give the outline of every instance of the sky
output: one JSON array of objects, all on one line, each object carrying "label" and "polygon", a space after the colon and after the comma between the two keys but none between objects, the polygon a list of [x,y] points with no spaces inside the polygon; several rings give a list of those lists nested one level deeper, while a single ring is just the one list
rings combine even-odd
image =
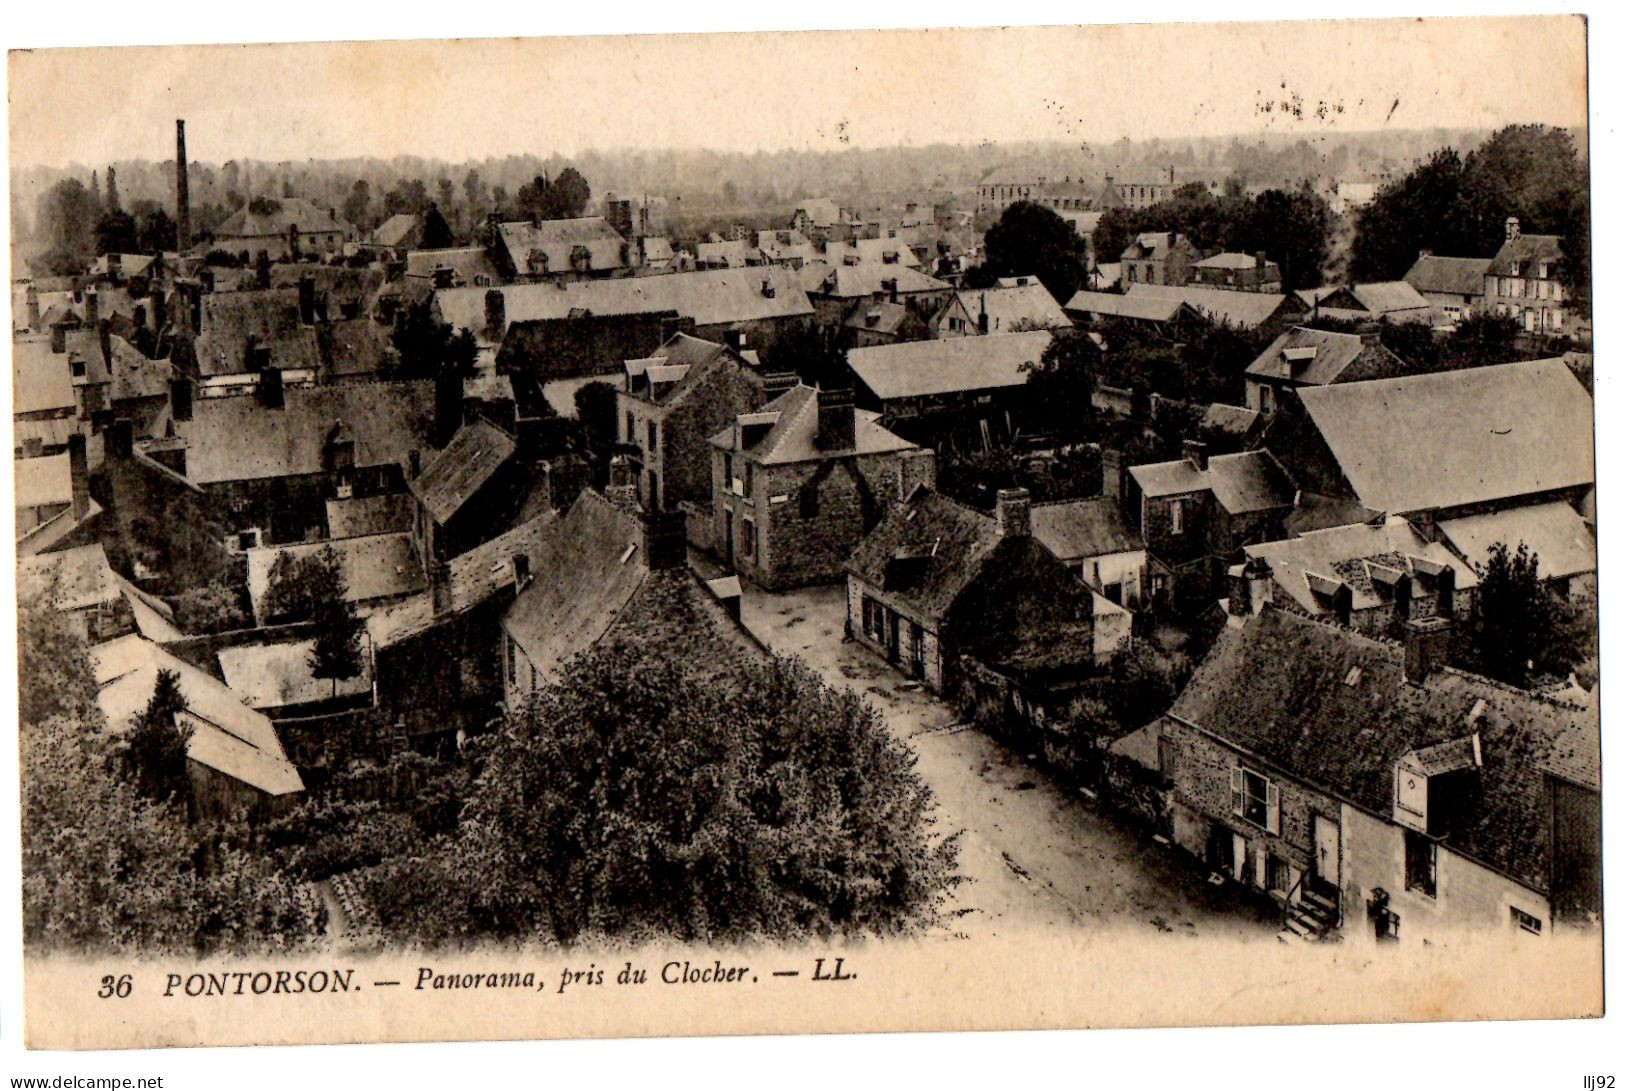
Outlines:
[{"label": "sky", "polygon": [[1385,128],[1492,127],[1518,120],[1573,126],[1585,123],[1585,26],[1577,17],[1348,21],[503,39],[238,46],[64,48],[10,54],[10,160],[15,167],[172,157],[175,118],[186,118],[190,158],[208,162],[413,154],[455,161],[518,153],[574,155],[587,148],[668,147],[741,151],[1043,140],[1083,142],[1275,132],[1302,135]]}]

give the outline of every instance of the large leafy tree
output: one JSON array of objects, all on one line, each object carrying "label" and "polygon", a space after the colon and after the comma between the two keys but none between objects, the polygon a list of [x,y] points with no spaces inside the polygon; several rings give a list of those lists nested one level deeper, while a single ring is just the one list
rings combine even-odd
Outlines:
[{"label": "large leafy tree", "polygon": [[1088,441],[1094,437],[1095,410],[1092,399],[1100,362],[1100,352],[1088,335],[1080,330],[1057,331],[1037,363],[1026,365],[1025,393],[1029,404],[1030,417],[1037,431],[1052,437],[1059,443],[1069,445]]},{"label": "large leafy tree", "polygon": [[1482,568],[1474,601],[1469,632],[1477,668],[1488,676],[1520,687],[1528,682],[1542,653],[1553,638],[1559,618],[1555,597],[1539,576],[1539,558],[1521,541],[1514,551],[1505,543],[1494,543]]},{"label": "large leafy tree", "polygon": [[335,600],[342,600],[346,591],[346,580],[341,563],[335,551],[328,547],[302,557],[283,550],[273,561],[263,602],[263,610],[268,621],[289,621],[312,620],[325,605]]},{"label": "large leafy tree", "polygon": [[56,182],[42,197],[37,219],[47,251],[45,264],[53,266],[52,272],[58,272],[58,267],[65,266],[64,272],[82,271],[92,256],[95,243],[95,229],[102,211],[97,200],[83,183],[72,177]]},{"label": "large leafy tree", "polygon": [[1053,297],[1064,304],[1084,285],[1087,274],[1087,244],[1072,225],[1052,210],[1032,202],[1022,201],[1011,204],[985,235],[985,270],[995,276],[1036,275]]},{"label": "large leafy tree", "polygon": [[466,804],[455,855],[434,865],[463,875],[477,929],[488,934],[570,941],[587,933],[620,937],[655,935],[705,941],[802,934],[906,932],[931,919],[952,880],[958,843],[930,833],[931,794],[913,771],[913,757],[882,725],[874,708],[849,691],[829,690],[797,662],[777,660],[750,667],[724,685],[623,650],[596,650],[580,657],[505,728]]},{"label": "large leafy tree", "polygon": [[831,389],[850,387],[854,377],[847,363],[846,334],[838,327],[803,323],[788,328],[762,351],[764,370],[769,373],[795,373],[805,384]]},{"label": "large leafy tree", "polygon": [[400,323],[390,335],[399,357],[399,378],[433,378],[446,371],[465,377],[473,375],[478,357],[478,342],[469,329],[455,330],[451,324],[437,321],[431,300],[408,305]]},{"label": "large leafy tree", "polygon": [[154,692],[146,707],[132,722],[123,736],[119,757],[124,774],[140,795],[155,802],[171,802],[184,807],[190,799],[190,782],[187,772],[187,747],[192,731],[178,719],[187,706],[180,688],[178,673],[161,669],[157,675]]}]

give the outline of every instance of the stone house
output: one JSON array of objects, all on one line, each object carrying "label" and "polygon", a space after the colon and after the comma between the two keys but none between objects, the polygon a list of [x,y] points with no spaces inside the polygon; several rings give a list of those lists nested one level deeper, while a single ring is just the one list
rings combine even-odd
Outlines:
[{"label": "stone house", "polygon": [[444,448],[423,461],[421,472],[408,480],[407,487],[415,502],[413,532],[425,564],[445,561],[499,535],[514,526],[539,477],[520,455],[515,437],[481,417],[465,420]]},{"label": "stone house", "polygon": [[1409,373],[1413,368],[1381,343],[1378,333],[1350,334],[1297,326],[1275,338],[1245,370],[1246,407],[1267,416],[1273,413],[1285,402],[1287,392],[1296,388],[1394,377]]},{"label": "stone house", "polygon": [[1561,279],[1564,259],[1560,237],[1551,235],[1522,235],[1517,217],[1509,217],[1506,222],[1505,241],[1492,260],[1485,275],[1484,306],[1487,312],[1516,319],[1521,329],[1531,334],[1552,335],[1573,332],[1577,319],[1567,305],[1567,294]]},{"label": "stone house", "polygon": [[1125,517],[1116,493],[1109,496],[1035,504],[1032,508],[1033,536],[1089,586],[1112,603],[1133,608],[1139,605],[1146,560],[1144,542]]},{"label": "stone house", "polygon": [[738,415],[730,426],[711,437],[711,542],[730,569],[770,590],[842,580],[844,562],[861,539],[870,532],[897,497],[897,464],[903,453],[917,448],[880,425],[876,413],[856,409],[849,390],[822,390],[799,384],[752,413]]},{"label": "stone house", "polygon": [[634,259],[631,244],[602,216],[506,222],[497,225],[495,243],[491,251],[493,259],[508,280],[529,283],[582,280],[631,275]]},{"label": "stone house", "polygon": [[290,259],[296,253],[334,254],[342,251],[345,243],[355,241],[356,229],[337,215],[336,210],[299,197],[250,201],[213,230],[214,246],[232,253],[247,253],[251,258],[263,251],[274,261]]},{"label": "stone house", "polygon": [[1348,938],[1437,943],[1495,933],[1524,938],[1593,925],[1601,917],[1599,734],[1595,712],[1538,696],[1440,665],[1451,623],[1438,618],[1409,622],[1404,643],[1381,641],[1268,607],[1239,628],[1226,629],[1159,726],[1158,760],[1170,782],[1172,840],[1223,875],[1272,895],[1283,905],[1286,931],[1307,939],[1339,930]]},{"label": "stone house", "polygon": [[1210,322],[1232,328],[1260,338],[1277,336],[1303,320],[1310,308],[1296,293],[1284,294],[1277,291],[1240,292],[1232,290],[1191,284],[1181,286],[1167,286],[1159,284],[1133,283],[1123,279],[1122,286],[1128,298],[1176,299],[1187,304]]},{"label": "stone house", "polygon": [[1443,325],[1452,325],[1466,318],[1483,313],[1487,278],[1492,259],[1437,256],[1424,251],[1402,279],[1419,292],[1435,310]]},{"label": "stone house", "polygon": [[795,273],[814,311],[814,320],[821,326],[840,326],[855,314],[875,304],[888,303],[912,307],[922,318],[927,319],[941,308],[953,292],[952,286],[918,269],[904,265],[867,262],[849,265],[831,265],[822,261],[803,266]]},{"label": "stone house", "polygon": [[1282,283],[1279,265],[1275,262],[1267,260],[1265,253],[1261,251],[1254,254],[1228,252],[1216,254],[1196,262],[1192,270],[1192,282],[1203,286],[1242,291],[1279,292]]},{"label": "stone house", "polygon": [[1129,615],[1084,585],[1032,533],[1030,497],[1024,489],[1001,490],[993,517],[972,510],[933,490],[934,458],[929,451],[909,452],[898,461],[900,501],[860,543],[847,562],[847,633],[935,692],[955,692],[967,658],[1004,678],[1019,680],[1030,702],[1047,705],[1061,683],[1095,670],[1128,638]]},{"label": "stone house", "polygon": [[1152,606],[1185,609],[1206,605],[1210,599],[1223,592],[1225,571],[1240,558],[1242,546],[1284,538],[1283,522],[1294,506],[1292,484],[1267,450],[1209,457],[1204,443],[1187,440],[1184,459],[1132,467],[1123,481],[1125,510],[1145,544],[1146,573],[1141,589]]},{"label": "stone house", "polygon": [[1170,232],[1144,232],[1134,238],[1120,256],[1121,282],[1126,288],[1135,285],[1184,286],[1191,282],[1199,253],[1184,235]]},{"label": "stone house", "polygon": [[1405,280],[1301,289],[1297,294],[1313,316],[1351,322],[1435,323],[1440,316],[1425,296]]},{"label": "stone house", "polygon": [[[647,358],[626,360],[626,389],[617,392],[617,444],[629,461],[625,471],[636,484],[639,503],[648,510],[677,510],[686,503],[702,513],[698,522],[708,521],[711,489],[711,448],[708,439],[743,413],[753,412],[768,400],[771,385],[758,369],[755,351],[740,352],[727,345],[677,333]],[[777,381],[780,391],[795,382],[792,376]]]},{"label": "stone house", "polygon": [[960,289],[930,320],[931,336],[936,338],[979,336],[1035,330],[1070,328],[1074,323],[1067,313],[1036,277],[1015,277],[1009,285],[983,289]]}]

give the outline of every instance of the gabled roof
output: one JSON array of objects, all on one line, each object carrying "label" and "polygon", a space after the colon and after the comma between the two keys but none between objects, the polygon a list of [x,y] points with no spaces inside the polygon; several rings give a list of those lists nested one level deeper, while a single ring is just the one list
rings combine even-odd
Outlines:
[{"label": "gabled roof", "polygon": [[[730,359],[743,366],[750,362],[728,346],[679,332],[671,337],[646,359],[626,362],[629,394],[662,405],[671,405],[680,400],[708,377],[720,362]],[[647,386],[633,380],[646,376],[650,380]]]},{"label": "gabled roof", "polygon": [[822,259],[834,266],[846,265],[851,262],[916,267],[920,265],[919,259],[910,246],[902,239],[881,237],[850,240],[829,240],[824,244]]},{"label": "gabled roof", "polygon": [[573,269],[577,248],[584,248],[590,259],[590,268],[595,271],[626,268],[630,264],[626,240],[601,216],[566,219],[509,222],[499,225],[500,240],[519,274],[568,273]]},{"label": "gabled roof", "polygon": [[1261,325],[1282,313],[1298,313],[1304,308],[1279,293],[1241,292],[1219,288],[1192,286],[1180,287],[1137,283],[1128,286],[1128,298],[1143,297],[1182,300],[1214,322],[1226,323],[1239,329],[1249,329]]},{"label": "gabled roof", "polygon": [[1247,376],[1260,379],[1278,379],[1306,385],[1318,385],[1389,377],[1403,373],[1408,369],[1403,361],[1384,346],[1377,344],[1368,344],[1357,334],[1334,332],[1298,326],[1277,337],[1246,369]]},{"label": "gabled roof", "polygon": [[1537,276],[1539,263],[1546,262],[1555,265],[1563,260],[1561,238],[1553,235],[1521,235],[1504,243],[1490,262],[1489,273],[1498,276]]},{"label": "gabled roof", "polygon": [[1403,280],[1358,284],[1352,286],[1353,294],[1367,310],[1378,315],[1390,315],[1428,309],[1431,305],[1416,288]]},{"label": "gabled roof", "polygon": [[1190,308],[1179,298],[1146,297],[1105,292],[1079,290],[1067,303],[1066,310],[1076,314],[1116,317],[1161,323],[1170,323]]},{"label": "gabled roof", "polygon": [[204,377],[245,373],[252,369],[247,358],[248,337],[253,336],[258,347],[270,349],[272,366],[285,370],[317,368],[320,358],[315,328],[301,323],[297,287],[236,292],[212,292],[203,294],[200,327],[195,343],[196,366]]},{"label": "gabled roof", "polygon": [[474,418],[461,426],[449,444],[428,462],[421,474],[407,484],[436,523],[446,523],[514,454],[517,445],[512,438],[482,418]]},{"label": "gabled roof", "polygon": [[52,353],[49,337],[29,336],[14,339],[12,353],[13,377],[13,415],[74,409],[77,405],[72,382],[68,355]]},{"label": "gabled roof", "polygon": [[957,296],[974,324],[984,312],[988,315],[989,333],[995,334],[1015,332],[1023,328],[1030,330],[1068,328],[1074,324],[1042,283],[1034,279],[1024,285],[983,289],[969,289],[958,291]]},{"label": "gabled roof", "polygon": [[381,246],[396,247],[403,245],[417,231],[421,219],[414,213],[398,213],[388,218],[372,232],[372,242]]},{"label": "gabled roof", "polygon": [[236,238],[251,238],[286,235],[290,226],[296,226],[300,233],[327,233],[336,232],[347,235],[354,230],[330,208],[318,206],[304,198],[292,197],[274,200],[275,210],[267,212],[254,212],[246,205],[231,215],[214,229],[213,236],[224,243]]},{"label": "gabled roof", "polygon": [[1255,757],[1283,776],[1310,785],[1381,817],[1392,816],[1395,762],[1410,751],[1478,733],[1482,752],[1481,794],[1446,841],[1448,847],[1540,892],[1549,889],[1551,810],[1544,779],[1580,750],[1572,738],[1597,735],[1595,713],[1555,702],[1450,668],[1433,671],[1420,686],[1405,681],[1403,648],[1268,607],[1239,628],[1224,630],[1169,714]]},{"label": "gabled roof", "polygon": [[[487,291],[500,291],[505,299],[506,324],[568,318],[574,315],[625,315],[675,312],[702,327],[768,319],[811,316],[813,309],[794,275],[782,269],[757,268],[746,270],[706,270],[647,277],[592,280],[555,284],[510,285],[494,289],[470,287],[441,290],[434,294],[443,319],[455,327],[471,329],[486,344],[485,300]],[[764,280],[771,287],[772,296],[763,291]]]},{"label": "gabled roof", "polygon": [[1209,457],[1207,470],[1199,470],[1188,458],[1132,467],[1130,473],[1145,496],[1154,497],[1211,491],[1219,504],[1232,515],[1292,507],[1295,490],[1270,452],[1260,450]]},{"label": "gabled roof", "polygon": [[[928,488],[920,488],[902,504],[895,505],[857,546],[844,566],[846,571],[912,606],[924,618],[935,621],[943,617],[963,589],[977,576],[984,561],[1000,541],[995,520]],[[897,563],[900,559],[909,569],[906,582],[901,582]]]},{"label": "gabled roof", "polygon": [[905,304],[881,300],[855,308],[849,317],[843,322],[843,326],[852,329],[895,335],[906,325],[912,313]]},{"label": "gabled roof", "polygon": [[1491,258],[1466,258],[1425,255],[1420,258],[1402,278],[1419,292],[1463,296],[1482,296],[1485,291],[1484,277],[1489,271]]},{"label": "gabled roof", "polygon": [[1299,388],[1300,401],[1360,502],[1369,509],[1398,514],[1501,500],[1593,483],[1592,399],[1560,358],[1363,382]]},{"label": "gabled roof", "polygon": [[854,455],[881,454],[913,449],[915,445],[880,426],[877,413],[854,409],[855,445],[851,450],[822,451],[816,445],[819,391],[815,388],[799,384],[750,415],[753,420],[772,423],[766,433],[745,448],[739,445],[740,428],[733,426],[711,437],[709,441],[713,446],[739,451],[763,465],[811,461],[833,457],[842,458]]},{"label": "gabled roof", "polygon": [[1114,496],[1036,504],[1031,509],[1033,535],[1060,559],[1067,562],[1142,549],[1143,540],[1124,518],[1121,506]]},{"label": "gabled roof", "polygon": [[[1258,264],[1256,255],[1236,252],[1223,252],[1194,263],[1197,268],[1212,269],[1243,270],[1255,269]],[[1279,271],[1278,263],[1266,260],[1265,269],[1278,275]]]},{"label": "gabled roof", "polygon": [[1023,386],[1028,378],[1027,368],[1038,363],[1054,337],[1048,330],[974,337],[956,337],[850,349],[847,353],[848,366],[878,399],[882,400]]},{"label": "gabled roof", "polygon": [[20,558],[17,563],[16,584],[19,597],[41,594],[48,596],[47,604],[57,610],[66,612],[114,602],[121,594],[118,578],[110,566],[103,546],[99,543]]},{"label": "gabled roof", "polygon": [[[1469,590],[1479,583],[1475,572],[1440,543],[1426,541],[1405,519],[1395,516],[1376,526],[1363,523],[1310,532],[1296,538],[1243,547],[1248,557],[1259,557],[1269,562],[1274,580],[1306,613],[1315,616],[1332,613],[1331,604],[1316,592],[1309,579],[1310,573],[1347,584],[1353,594],[1352,609],[1361,610],[1393,601],[1371,574],[1372,565],[1416,576],[1429,566],[1444,565],[1454,570],[1456,590]],[[1417,568],[1416,560],[1427,562],[1421,570]]]},{"label": "gabled roof", "polygon": [[1528,545],[1530,552],[1538,557],[1540,574],[1547,578],[1564,578],[1597,570],[1596,542],[1592,532],[1574,509],[1560,500],[1546,503],[1505,509],[1500,511],[1439,521],[1439,530],[1452,549],[1472,565],[1481,567],[1487,564],[1491,546],[1501,542],[1514,552],[1520,542]]},{"label": "gabled roof", "polygon": [[1262,415],[1257,411],[1221,403],[1211,403],[1204,410],[1200,423],[1203,429],[1221,432],[1237,437],[1247,437],[1260,422]]},{"label": "gabled roof", "polygon": [[131,635],[91,648],[89,653],[98,688],[98,701],[111,732],[122,735],[145,709],[154,692],[160,669],[176,673],[187,709],[176,718],[192,731],[187,746],[188,758],[274,797],[304,790],[297,768],[289,761],[272,722],[266,716],[247,707],[224,683],[140,636]]},{"label": "gabled roof", "polygon": [[[408,251],[405,275],[412,278],[432,279],[437,269],[451,270],[455,286],[486,286],[500,283],[502,278],[483,246],[458,248]],[[484,277],[484,284],[478,283]]]},{"label": "gabled roof", "polygon": [[896,292],[903,294],[950,290],[948,284],[917,269],[902,265],[892,265],[867,262],[854,265],[831,266],[825,271],[822,264],[803,266],[801,282],[808,293],[838,299],[850,299],[887,294],[891,290],[888,281],[896,280]]},{"label": "gabled roof", "polygon": [[187,441],[186,476],[197,484],[299,475],[323,471],[327,438],[340,420],[354,438],[356,467],[408,464],[410,450],[428,451],[433,405],[433,381],[340,384],[332,386],[286,388],[284,408],[270,410],[253,397],[198,398],[194,403],[192,421],[175,423],[177,432]]},{"label": "gabled roof", "polygon": [[292,543],[255,548],[246,551],[247,583],[255,615],[261,618],[264,599],[269,589],[271,571],[280,556],[287,553],[299,561],[329,548],[336,556],[345,581],[345,602],[366,603],[413,594],[426,586],[423,564],[417,553],[411,534],[396,532],[315,542]]}]

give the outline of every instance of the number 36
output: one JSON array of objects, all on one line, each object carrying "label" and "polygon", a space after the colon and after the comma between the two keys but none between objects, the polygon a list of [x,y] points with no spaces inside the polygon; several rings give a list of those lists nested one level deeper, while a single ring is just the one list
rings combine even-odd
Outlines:
[{"label": "number 36", "polygon": [[101,978],[100,987],[97,994],[98,998],[126,998],[130,996],[133,988],[132,975],[124,974],[116,977],[112,975],[106,975]]}]

